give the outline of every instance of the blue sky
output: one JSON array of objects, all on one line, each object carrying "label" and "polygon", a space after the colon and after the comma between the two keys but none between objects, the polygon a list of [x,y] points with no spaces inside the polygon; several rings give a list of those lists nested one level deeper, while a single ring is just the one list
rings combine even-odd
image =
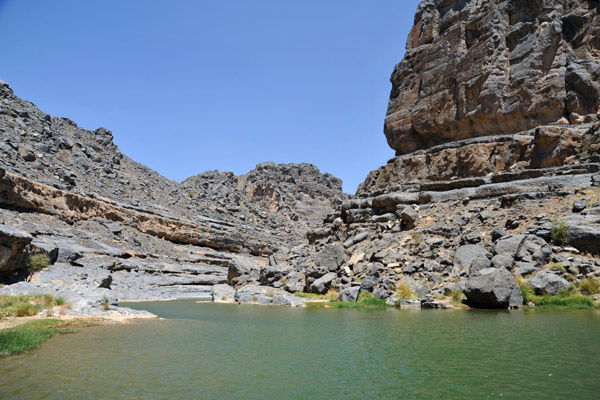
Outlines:
[{"label": "blue sky", "polygon": [[418,0],[334,0],[178,1],[120,0],[86,1],[75,0],[0,0],[0,35],[3,39],[0,78],[9,83],[17,95],[36,104],[44,112],[73,119],[79,126],[93,130],[101,126],[113,131],[115,142],[123,153],[177,182],[203,171],[217,169],[243,175],[260,162],[310,162],[344,180],[344,190],[352,194],[369,171],[385,164],[394,154],[385,141],[383,124],[390,88],[389,78],[395,64],[403,58],[407,35],[413,22]]}]

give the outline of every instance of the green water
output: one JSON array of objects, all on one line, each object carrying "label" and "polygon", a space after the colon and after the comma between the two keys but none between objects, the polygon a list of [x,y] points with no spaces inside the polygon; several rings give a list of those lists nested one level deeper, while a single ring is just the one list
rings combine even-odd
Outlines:
[{"label": "green water", "polygon": [[509,312],[464,310],[450,311],[365,311],[334,309],[296,309],[275,307],[203,304],[192,301],[138,303],[130,306],[149,310],[167,319],[137,322],[131,324],[88,328],[76,334],[52,338],[40,349],[32,353],[0,359],[0,399],[406,399],[415,398],[482,399],[487,398],[600,399],[600,313],[596,311],[515,311]]}]

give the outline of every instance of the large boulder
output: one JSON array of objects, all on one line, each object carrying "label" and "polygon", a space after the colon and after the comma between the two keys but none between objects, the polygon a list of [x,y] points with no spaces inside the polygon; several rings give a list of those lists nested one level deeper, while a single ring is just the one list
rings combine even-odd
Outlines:
[{"label": "large boulder", "polygon": [[499,308],[520,307],[523,303],[523,298],[521,294],[520,288],[512,274],[507,269],[488,268],[470,276],[465,283],[464,288],[464,292],[469,302],[473,307],[480,308],[491,308],[495,309]]},{"label": "large boulder", "polygon": [[[288,264],[279,263],[281,264],[269,265],[261,268],[260,273],[260,280],[261,285],[273,285],[277,282],[281,281],[292,271],[292,267]],[[283,285],[283,282],[280,284]]]},{"label": "large boulder", "polygon": [[214,302],[223,303],[235,303],[235,294],[236,292],[234,288],[229,285],[225,284],[218,284],[212,286],[211,291],[212,298]]},{"label": "large boulder", "polygon": [[330,272],[313,282],[310,288],[311,292],[319,294],[323,294],[327,292],[332,282],[338,275],[334,272]]},{"label": "large boulder", "polygon": [[551,255],[551,249],[547,242],[540,237],[533,235],[507,235],[497,240],[494,246],[494,253],[496,254],[492,260],[493,266],[502,266],[511,270],[515,261],[520,261],[534,264],[538,269],[545,264],[549,262]]},{"label": "large boulder", "polygon": [[541,272],[530,278],[528,282],[534,289],[536,294],[541,295],[548,293],[552,296],[556,296],[559,292],[563,290],[567,290],[571,288],[571,286],[569,282],[563,278],[555,274],[548,272]]},{"label": "large boulder", "polygon": [[356,302],[361,288],[360,286],[351,286],[340,291],[339,296],[340,297],[338,297],[340,301],[349,302]]},{"label": "large boulder", "polygon": [[467,244],[462,246],[458,247],[455,253],[454,260],[454,266],[458,268],[462,267],[466,269],[470,269],[473,263],[478,257],[482,256],[488,258],[491,256],[485,247],[480,245]]},{"label": "large boulder", "polygon": [[572,246],[583,252],[587,252],[596,255],[600,255],[600,215],[592,215],[585,217],[575,216],[565,219],[568,226],[567,237],[567,242]]},{"label": "large boulder", "polygon": [[303,292],[306,286],[306,278],[304,274],[296,271],[293,271],[287,275],[285,280],[284,289],[291,293],[299,292]]},{"label": "large boulder", "polygon": [[241,256],[235,256],[230,260],[228,270],[227,280],[231,284],[254,282],[258,281],[260,277],[260,272],[261,268],[250,258]]},{"label": "large boulder", "polygon": [[33,239],[29,234],[7,225],[0,224],[0,275],[7,276],[22,268],[24,264],[26,254],[25,251],[27,247]]},{"label": "large boulder", "polygon": [[331,272],[335,271],[346,261],[347,257],[347,253],[343,246],[339,244],[327,244],[315,257],[315,265]]},{"label": "large boulder", "polygon": [[270,305],[279,305],[300,307],[304,305],[304,300],[300,298],[282,290],[264,286],[250,285],[252,284],[243,286],[236,291],[235,296],[236,301],[240,303]]}]

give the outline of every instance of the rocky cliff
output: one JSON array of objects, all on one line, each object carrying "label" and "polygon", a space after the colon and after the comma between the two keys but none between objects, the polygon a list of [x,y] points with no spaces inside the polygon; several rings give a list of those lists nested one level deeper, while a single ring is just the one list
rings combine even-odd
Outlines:
[{"label": "rocky cliff", "polygon": [[419,5],[407,43],[405,57],[395,68],[391,78],[392,88],[385,124],[385,132],[389,145],[400,155],[448,142],[482,136],[513,134],[562,120],[571,123],[592,122],[599,111],[600,103],[600,21],[598,1],[527,0],[455,1],[427,0]]},{"label": "rocky cliff", "polygon": [[[464,292],[471,305],[493,308],[519,306],[524,302],[514,277],[533,286],[536,292],[556,294],[561,290],[577,290],[579,283],[600,276],[600,109],[600,5],[599,1],[443,0],[423,0],[418,8],[404,58],[394,69],[391,79],[392,86],[384,128],[387,141],[397,154],[382,167],[370,173],[358,188],[355,199],[347,199],[322,228],[310,233],[311,247],[306,252],[306,259],[335,245],[346,257],[330,283],[346,298],[365,290],[393,302],[417,298],[422,305],[439,307],[448,294]],[[311,279],[322,279],[326,271],[308,270]]]},{"label": "rocky cliff", "polygon": [[[269,256],[306,242],[306,234],[347,197],[342,191],[342,181],[328,174],[323,174],[313,165],[263,163],[246,175],[236,176],[231,173],[214,171],[204,173],[179,183],[168,180],[156,172],[124,156],[113,142],[111,132],[103,128],[93,131],[80,128],[73,121],[45,114],[34,105],[15,96],[8,84],[0,81],[0,283],[14,283],[1,290],[8,293],[58,291],[89,311],[106,295],[111,301],[187,297],[211,297],[212,285],[228,283],[228,270],[234,265],[269,266]],[[31,276],[27,263],[35,253],[48,256],[46,268]]]}]

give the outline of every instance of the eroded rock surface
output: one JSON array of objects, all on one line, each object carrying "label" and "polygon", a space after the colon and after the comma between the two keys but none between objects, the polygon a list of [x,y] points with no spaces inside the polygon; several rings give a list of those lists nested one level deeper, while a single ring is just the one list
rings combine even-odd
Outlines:
[{"label": "eroded rock surface", "polygon": [[395,68],[391,78],[392,88],[385,124],[385,132],[389,145],[400,155],[446,142],[482,136],[512,134],[564,119],[571,123],[583,122],[588,115],[596,116],[600,102],[600,18],[596,1],[528,0],[453,1],[441,0],[424,0],[418,7],[414,25],[408,37],[405,57]]}]

